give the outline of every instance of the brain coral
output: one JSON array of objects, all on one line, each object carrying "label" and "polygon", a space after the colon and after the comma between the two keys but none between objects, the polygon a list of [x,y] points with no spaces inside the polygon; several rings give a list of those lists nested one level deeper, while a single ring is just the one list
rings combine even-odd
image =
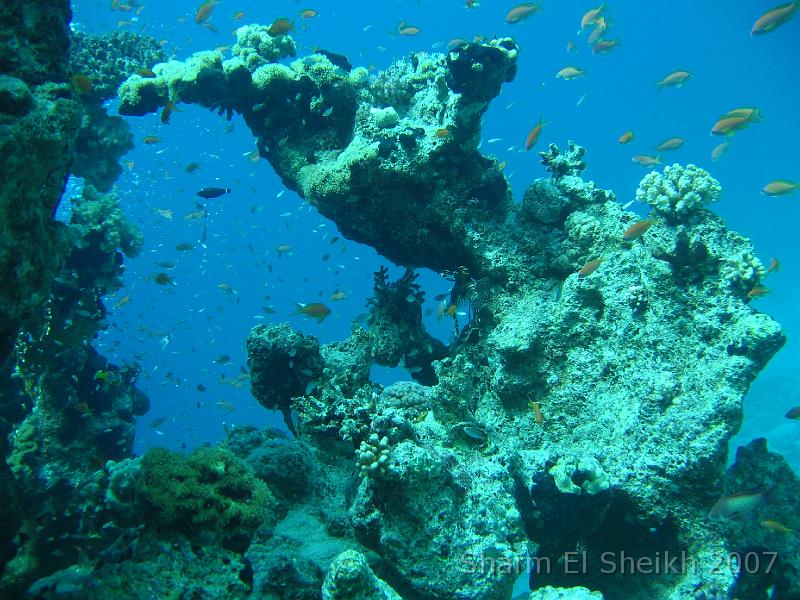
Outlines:
[{"label": "brain coral", "polygon": [[718,200],[721,192],[721,186],[708,172],[701,168],[690,164],[685,167],[678,164],[674,164],[664,168],[663,173],[651,172],[643,178],[636,192],[636,201],[650,204],[657,213],[672,221],[685,221],[693,213],[702,208],[707,204]]}]

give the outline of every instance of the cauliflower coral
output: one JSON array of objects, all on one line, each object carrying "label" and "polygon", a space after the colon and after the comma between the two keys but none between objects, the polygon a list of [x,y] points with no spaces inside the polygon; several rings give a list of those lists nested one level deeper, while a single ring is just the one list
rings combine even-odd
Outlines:
[{"label": "cauliflower coral", "polygon": [[691,164],[685,167],[678,164],[674,164],[664,168],[663,173],[651,172],[643,178],[636,192],[636,201],[650,204],[655,212],[670,220],[678,221],[687,220],[690,215],[702,208],[708,203],[717,201],[721,193],[721,186],[708,172],[701,168]]}]

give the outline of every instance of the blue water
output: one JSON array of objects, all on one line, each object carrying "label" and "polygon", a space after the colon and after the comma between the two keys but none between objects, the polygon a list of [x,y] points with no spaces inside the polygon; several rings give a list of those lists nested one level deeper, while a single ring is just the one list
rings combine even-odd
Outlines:
[{"label": "blue water", "polygon": [[[297,2],[221,1],[210,18],[219,30],[217,34],[193,23],[198,2],[143,2],[140,16],[110,10],[108,0],[73,1],[75,27],[94,34],[125,27],[167,40],[166,49],[182,60],[193,52],[233,44],[232,30],[249,22],[268,24],[282,15],[293,19],[301,8],[314,8],[320,15],[293,33],[302,55],[317,46],[348,55],[352,64],[382,68],[413,51],[444,51],[448,39],[509,34],[521,47],[518,78],[506,86],[485,115],[482,151],[508,162],[505,170],[517,199],[532,180],[547,175],[534,152],[522,152],[526,135],[541,115],[548,123],[534,151],[572,139],[588,148],[586,177],[615,192],[620,202],[628,203],[645,171],[630,160],[634,154],[654,154],[653,145],[675,135],[686,139],[685,147],[665,155],[665,162],[695,163],[707,169],[723,184],[724,196],[713,208],[732,228],[751,238],[762,261],[777,257],[782,267],[766,281],[772,293],[754,305],[782,323],[790,341],[755,382],[745,404],[746,418],[738,443],[763,435],[798,468],[798,424],[782,418],[787,409],[800,403],[799,335],[800,269],[796,240],[800,213],[800,195],[772,198],[760,194],[761,187],[776,178],[800,180],[796,143],[800,138],[800,17],[764,37],[749,37],[752,24],[775,0],[743,2],[675,0],[669,3],[629,0],[607,3],[612,37],[619,37],[622,44],[608,55],[594,55],[576,30],[590,3],[544,0],[544,11],[517,25],[504,24],[504,15],[515,3],[485,0],[472,11],[460,0],[366,2],[362,0]],[[230,134],[225,119],[194,106],[183,106],[166,126],[154,115],[130,119],[137,147],[123,159],[132,165],[116,183],[126,211],[143,230],[147,242],[141,257],[126,262],[125,288],[106,303],[110,306],[126,295],[131,302],[113,311],[112,326],[97,343],[112,361],[137,360],[143,367],[141,386],[152,399],[152,411],[140,421],[135,451],[157,444],[175,448],[220,440],[226,427],[247,423],[279,425],[280,417],[261,408],[250,395],[246,379],[239,388],[227,384],[245,364],[245,342],[249,329],[258,323],[285,322],[325,343],[346,337],[371,291],[373,271],[386,262],[369,248],[342,239],[331,245],[337,228],[283,187],[266,161],[251,162],[243,155],[256,149],[245,124],[235,116]],[[735,135],[726,155],[712,163],[709,152],[723,140],[708,134],[718,115],[738,106],[759,106],[765,120]],[[203,222],[186,222],[183,215],[195,210],[195,190],[212,185],[232,188],[232,194],[209,202],[207,249],[177,252],[176,244],[199,241]],[[324,301],[334,312],[321,325],[294,313],[295,302]],[[676,68],[694,73],[684,88],[657,91],[654,83]],[[174,286],[157,286],[151,278],[162,270],[157,261],[176,261]],[[422,277],[431,310],[434,296],[448,289],[447,282],[430,272]],[[587,77],[571,81],[556,80],[556,71],[569,64],[586,69]],[[452,335],[451,324],[428,317],[428,327],[444,341]],[[417,37],[399,37],[394,33],[401,19],[422,29]],[[374,376],[385,383],[407,375],[381,370]],[[635,141],[621,146],[616,139],[631,128]],[[164,207],[175,211],[171,221],[154,212]],[[190,161],[202,165],[193,175],[183,170]],[[337,289],[348,294],[341,302],[328,299]],[[291,244],[292,253],[277,254],[276,245]],[[148,134],[162,139],[155,145],[141,143]],[[570,39],[577,43],[577,54],[565,50]],[[214,362],[223,354],[232,357],[227,365]],[[232,19],[237,10],[246,13],[241,21]]]}]

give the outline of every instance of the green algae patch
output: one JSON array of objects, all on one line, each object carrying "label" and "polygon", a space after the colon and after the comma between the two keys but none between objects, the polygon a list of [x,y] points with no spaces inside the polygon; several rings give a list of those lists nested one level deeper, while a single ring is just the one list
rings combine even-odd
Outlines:
[{"label": "green algae patch", "polygon": [[148,514],[148,520],[161,529],[178,531],[193,536],[206,535],[227,544],[249,537],[260,525],[271,523],[274,519],[276,501],[264,483],[257,479],[245,464],[228,451],[218,448],[202,447],[186,456],[163,449],[152,449],[142,459],[142,474],[138,488],[138,499]]}]

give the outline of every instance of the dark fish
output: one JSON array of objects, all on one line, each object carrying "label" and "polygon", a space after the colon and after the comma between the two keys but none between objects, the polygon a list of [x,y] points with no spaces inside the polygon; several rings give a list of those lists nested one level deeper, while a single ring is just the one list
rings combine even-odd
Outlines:
[{"label": "dark fish", "polygon": [[351,72],[352,66],[347,57],[324,49],[316,48],[313,53],[325,56],[332,64],[348,72]]},{"label": "dark fish", "polygon": [[786,419],[796,420],[800,420],[800,406],[798,406],[791,408],[785,415]]},{"label": "dark fish", "polygon": [[231,192],[231,188],[206,187],[208,188],[203,188],[195,193],[199,196],[207,199],[216,198]]}]

